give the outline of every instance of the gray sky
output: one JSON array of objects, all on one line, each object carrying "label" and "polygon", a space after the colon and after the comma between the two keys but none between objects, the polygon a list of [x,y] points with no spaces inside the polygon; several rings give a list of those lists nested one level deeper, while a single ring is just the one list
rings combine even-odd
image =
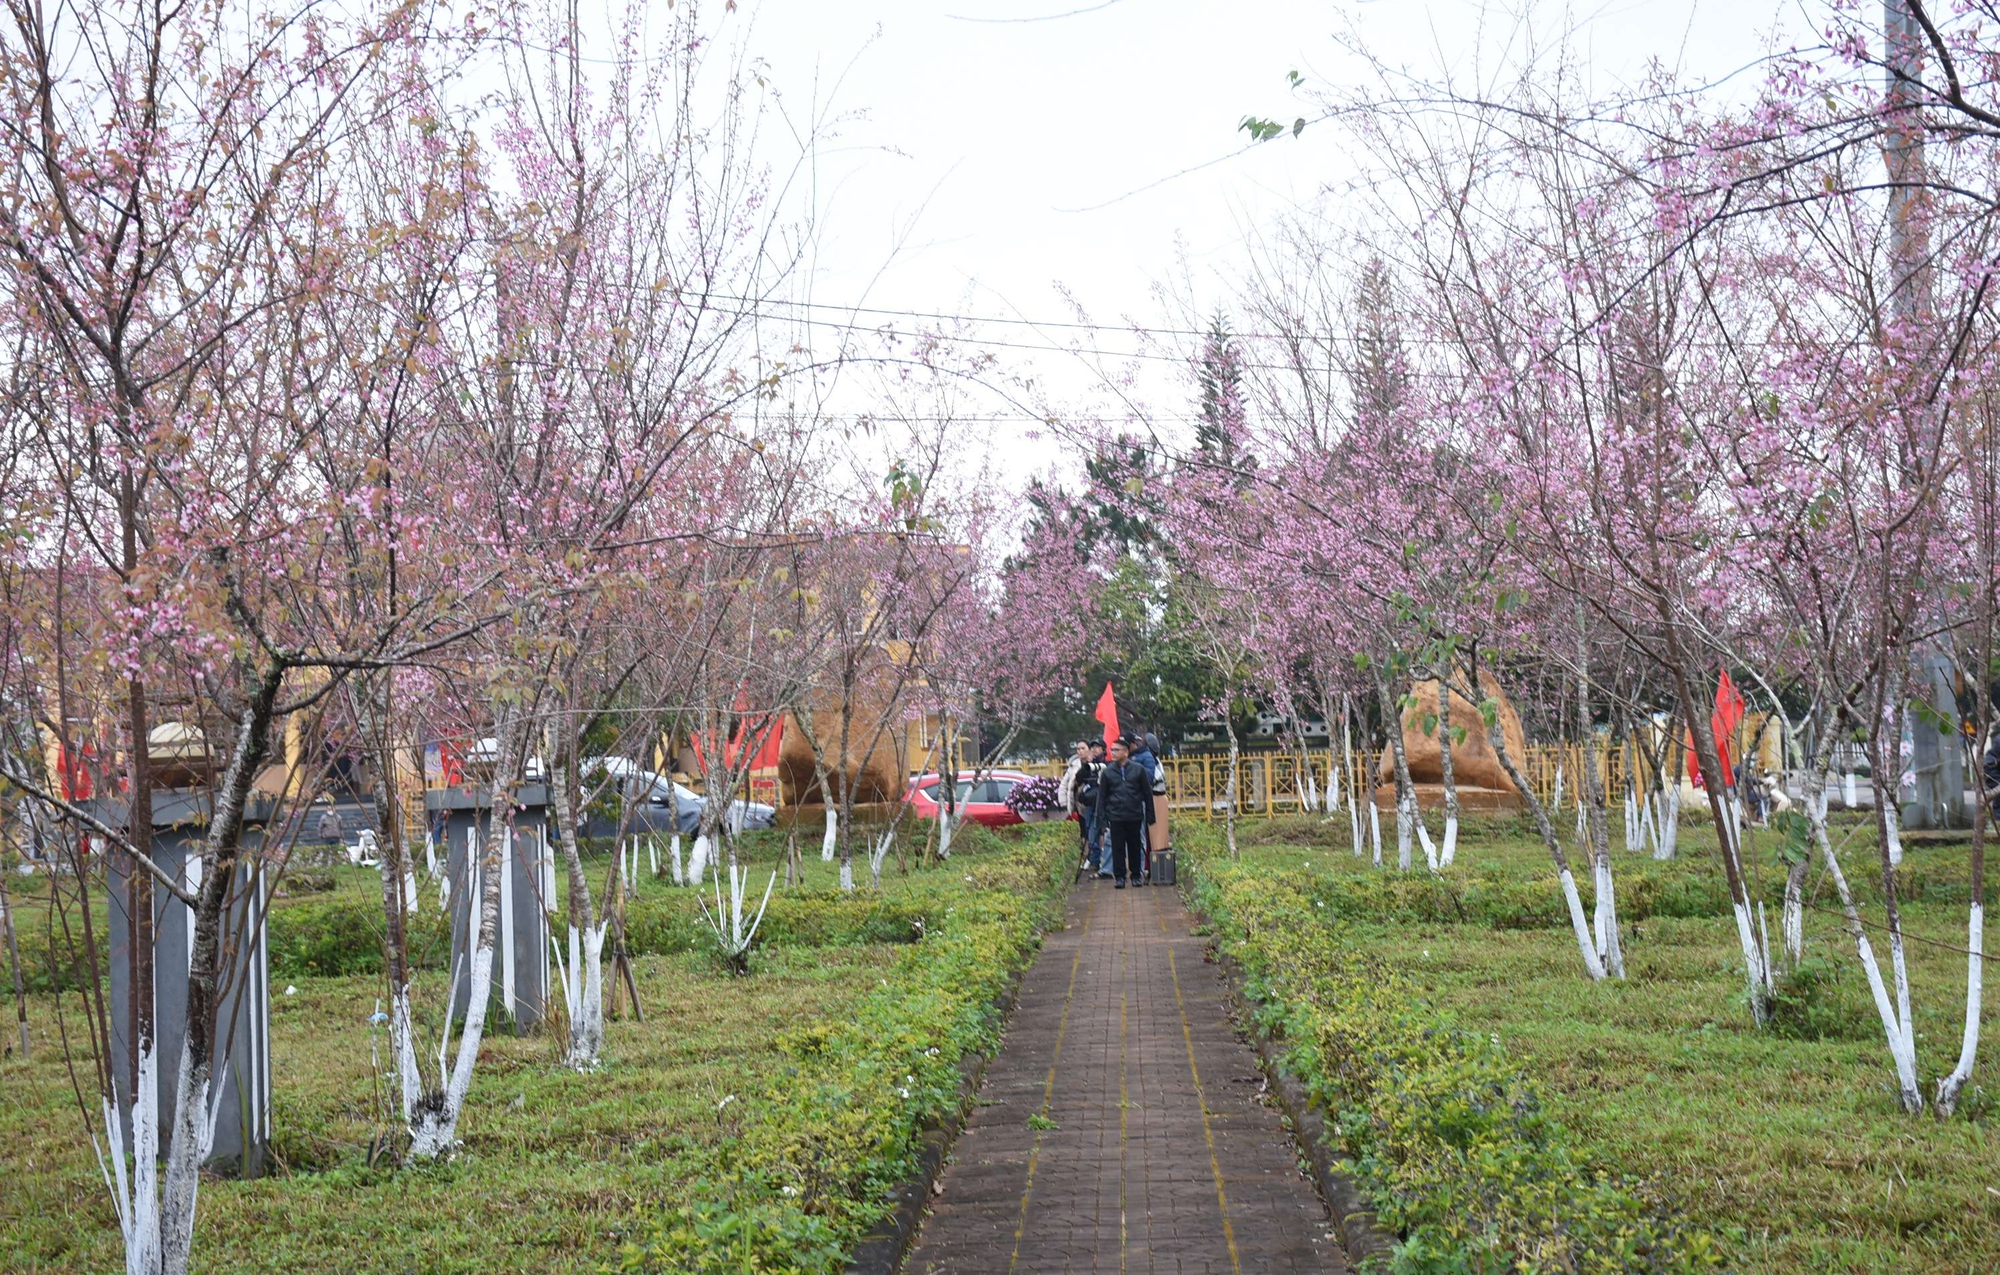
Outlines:
[{"label": "gray sky", "polygon": [[[1809,39],[1813,9],[1777,0],[1610,0],[1595,7],[1529,3],[1525,26],[1514,8],[1452,0],[1250,0],[1229,5],[1186,0],[745,0],[749,44],[795,109],[840,81],[835,106],[854,115],[819,162],[824,215],[811,289],[826,305],[1069,320],[1065,291],[1099,323],[1171,324],[1152,292],[1184,252],[1203,306],[1224,298],[1247,232],[1353,175],[1337,128],[1319,128],[1243,151],[1245,113],[1290,120],[1310,108],[1286,87],[1286,72],[1297,69],[1311,85],[1361,81],[1367,69],[1341,42],[1359,41],[1381,59],[1434,78],[1441,67],[1474,79],[1568,33],[1601,91],[1632,81],[1654,57],[1696,79],[1721,77],[1753,60],[1780,28]],[[1092,374],[1065,356],[1001,349],[1065,398],[1089,393]],[[1180,409],[1174,364],[1141,366],[1142,388],[1159,405]],[[994,326],[987,335],[1028,345],[1046,344],[1050,333]],[[1104,349],[1133,349],[1129,333],[1102,336]]]}]

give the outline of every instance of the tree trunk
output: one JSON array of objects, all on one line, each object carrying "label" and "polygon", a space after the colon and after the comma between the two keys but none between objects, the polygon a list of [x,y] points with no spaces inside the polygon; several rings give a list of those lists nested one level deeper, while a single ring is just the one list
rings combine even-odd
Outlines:
[{"label": "tree trunk", "polygon": [[[1967,992],[1960,1053],[1952,1071],[1938,1082],[1935,1097],[1938,1112],[1946,1117],[1954,1113],[1961,1091],[1973,1073],[1978,1053],[1983,994],[1983,900],[1985,885],[1985,854],[1989,811],[2000,792],[1990,791],[1983,760],[1993,743],[1994,723],[1987,679],[1980,677],[1975,691],[1975,719],[1980,728],[1974,735],[1967,763],[1975,794],[1969,868],[1970,897],[1967,927]],[[1985,598],[1981,640],[1976,651],[1978,668],[1989,669],[1994,666],[1994,604],[1990,593]],[[1990,565],[1995,560],[1991,526],[1985,531],[1985,560]]]},{"label": "tree trunk", "polygon": [[1227,849],[1232,859],[1239,855],[1236,830],[1238,801],[1240,789],[1240,746],[1233,722],[1233,692],[1225,697],[1224,720],[1229,746],[1225,796],[1225,824]]},{"label": "tree trunk", "polygon": [[4,878],[4,872],[0,872],[0,925],[4,927],[17,1006],[17,1018],[21,1056],[24,1061],[30,1057],[31,1039],[26,1007],[24,981],[13,915],[9,905]]},{"label": "tree trunk", "polygon": [[1489,741],[1500,763],[1526,804],[1558,872],[1574,934],[1587,975],[1593,981],[1603,981],[1607,975],[1591,933],[1569,863],[1547,809],[1541,802],[1507,749],[1502,722],[1496,710],[1487,728]]},{"label": "tree trunk", "polygon": [[[1392,700],[1389,687],[1380,662],[1371,660],[1370,665],[1388,744],[1392,754],[1396,791],[1398,868],[1406,872],[1412,868],[1412,832],[1422,826],[1413,784],[1409,776],[1400,711]],[[1426,832],[1424,838],[1430,868],[1435,872],[1437,864]]]},{"label": "tree trunk", "polygon": [[[287,671],[284,663],[274,663],[257,675],[240,715],[230,761],[212,797],[209,828],[202,848],[202,877],[191,929],[185,1032],[176,1083],[176,1108],[161,1185],[159,1245],[162,1271],[170,1275],[186,1275],[191,1249],[201,1162],[207,1158],[213,1131],[210,1106],[216,1008],[223,942],[222,928],[240,854],[242,828],[252,783],[267,754],[269,729],[276,701]],[[135,1108],[152,1103],[150,1090],[134,1094]]]},{"label": "tree trunk", "polygon": [[526,726],[519,708],[501,706],[496,716],[497,755],[491,788],[489,826],[480,857],[480,889],[468,976],[469,1005],[454,1062],[441,1090],[424,1095],[410,1129],[412,1159],[433,1160],[446,1155],[456,1144],[456,1126],[473,1077],[492,993],[496,941],[500,926],[500,895],[503,852],[508,828],[503,812],[511,809],[519,783]]},{"label": "tree trunk", "polygon": [[1761,1027],[1769,1020],[1770,962],[1753,920],[1753,908],[1743,872],[1733,813],[1725,789],[1727,780],[1708,718],[1699,712],[1693,664],[1682,647],[1671,616],[1662,616],[1666,624],[1672,676],[1693,737],[1697,761],[1707,777],[1706,789],[1717,830],[1719,849],[1730,890],[1740,948],[1744,956],[1750,1004],[1755,1024]]},{"label": "tree trunk", "polygon": [[[1888,714],[1880,709],[1894,705],[1899,720],[1902,709],[1900,678],[1892,673],[1884,705],[1878,705],[1871,731],[1872,762],[1876,776],[1876,810],[1879,839],[1879,865],[1894,998],[1896,1035],[1890,1046],[1897,1060],[1899,1097],[1904,1110],[1913,1114],[1922,1110],[1925,1103],[1916,1078],[1914,1035],[1906,954],[1894,872],[1901,858],[1896,801],[1897,784],[1894,777],[1900,771],[1900,728],[1891,742]],[[1883,776],[1891,776],[1885,794]]]},{"label": "tree trunk", "polygon": [[376,819],[383,833],[382,865],[383,941],[384,968],[389,994],[389,1027],[392,1064],[395,1068],[400,1112],[407,1128],[425,1087],[414,1043],[407,933],[408,898],[406,892],[396,888],[405,854],[394,782],[392,674],[378,669],[355,674],[349,686],[349,702],[361,732],[375,756],[378,775],[375,796]]},{"label": "tree trunk", "polygon": [[1913,1034],[1898,1014],[1849,885],[1829,838],[1825,820],[1825,800],[1808,804],[1807,815],[1813,835],[1839,899],[1850,938],[1854,942],[1889,1049],[1897,1079],[1900,1100],[1906,1111],[1921,1110],[1922,1098],[1918,1086]]},{"label": "tree trunk", "polygon": [[545,734],[550,763],[550,787],[558,833],[568,876],[568,931],[569,965],[563,972],[570,1033],[563,1063],[582,1072],[597,1065],[604,1036],[604,997],[602,957],[607,922],[596,913],[580,851],[577,831],[579,798],[575,751],[575,719],[563,710],[561,700]]},{"label": "tree trunk", "polygon": [[[1363,857],[1360,822],[1361,789],[1352,785],[1352,777],[1354,773],[1351,722],[1351,708],[1347,696],[1342,697],[1342,715],[1341,783],[1343,789],[1353,789],[1347,792],[1347,801],[1350,818],[1351,847],[1355,857]],[[1372,812],[1373,804],[1371,791],[1368,804]]]},{"label": "tree trunk", "polygon": [[1609,852],[1607,797],[1595,754],[1593,723],[1590,704],[1588,650],[1579,609],[1577,718],[1580,750],[1579,777],[1582,803],[1585,807],[1595,892],[1594,933],[1597,949],[1609,976],[1624,979],[1625,973],[1616,909],[1614,872]]},{"label": "tree trunk", "polygon": [[1439,714],[1438,719],[1441,777],[1444,792],[1445,812],[1445,826],[1437,857],[1438,866],[1449,867],[1454,862],[1460,811],[1454,775],[1450,678],[1448,672],[1439,678]]},{"label": "tree trunk", "polygon": [[[1781,921],[1782,940],[1788,965],[1795,970],[1802,958],[1804,926],[1804,889],[1811,862],[1811,854],[1803,854],[1788,867]],[[1802,782],[1802,803],[1806,806],[1809,825],[1814,819],[1823,834],[1826,799],[1826,787],[1835,732],[1828,730],[1821,732]]]}]

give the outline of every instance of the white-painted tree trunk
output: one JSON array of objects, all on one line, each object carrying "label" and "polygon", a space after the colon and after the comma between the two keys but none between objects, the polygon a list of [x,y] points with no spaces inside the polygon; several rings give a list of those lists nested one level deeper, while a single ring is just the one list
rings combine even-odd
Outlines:
[{"label": "white-painted tree trunk", "polygon": [[1960,1054],[1952,1072],[1938,1082],[1936,1093],[1936,1109],[1945,1117],[1953,1114],[1961,1091],[1972,1075],[1978,1054],[1983,991],[1983,901],[1974,897],[1969,907],[1967,938],[1967,991]]},{"label": "white-painted tree trunk", "polygon": [[1372,850],[1372,863],[1379,868],[1383,863],[1383,845],[1378,808],[1371,794],[1367,804]]},{"label": "white-painted tree trunk", "polygon": [[938,857],[941,861],[949,858],[953,831],[959,821],[940,805],[937,818],[938,826]]},{"label": "white-painted tree trunk", "polygon": [[687,884],[698,888],[703,883],[712,853],[712,846],[709,834],[705,830],[697,833],[690,855],[687,870]]},{"label": "white-painted tree trunk", "polygon": [[1924,1105],[1917,1078],[1913,1028],[1898,1007],[1907,1004],[1907,982],[1899,970],[1895,996],[1889,989],[1832,844],[1822,818],[1813,820],[1813,832],[1823,860],[1841,903],[1848,930],[1868,982],[1896,1074],[1901,1103],[1907,1111],[1918,1111]]},{"label": "white-painted tree trunk", "polygon": [[[1233,693],[1225,699],[1224,722],[1229,746],[1227,768],[1225,804],[1225,835],[1227,851],[1233,860],[1238,856],[1239,850],[1236,832],[1240,789],[1240,748],[1233,722]],[[1121,864],[1119,872],[1125,871]]]},{"label": "white-painted tree trunk", "polygon": [[870,856],[871,877],[874,885],[879,889],[881,882],[881,869],[894,843],[895,829],[893,825],[882,834],[871,849]]},{"label": "white-painted tree trunk", "polygon": [[1803,893],[1793,883],[1789,874],[1781,917],[1781,935],[1786,961],[1789,967],[1796,969],[1803,957]]},{"label": "white-painted tree trunk", "polygon": [[1448,673],[1438,678],[1439,715],[1438,724],[1441,775],[1444,803],[1444,831],[1432,867],[1433,872],[1451,865],[1455,858],[1460,811],[1454,764],[1454,747],[1450,679]]},{"label": "white-painted tree trunk", "polygon": [[1397,865],[1400,871],[1407,872],[1412,868],[1412,852],[1414,812],[1411,808],[1414,803],[1407,795],[1398,793],[1396,813]]},{"label": "white-painted tree trunk", "polygon": [[[512,874],[504,849],[509,830],[503,818],[491,817],[482,852],[477,858],[468,852],[468,870],[475,902],[469,913],[474,920],[468,976],[468,1012],[459,1036],[457,1054],[440,1090],[423,1096],[416,1102],[409,1121],[410,1156],[417,1161],[434,1160],[449,1154],[456,1147],[456,1127],[473,1079],[493,990],[495,946],[502,929],[502,885]],[[516,781],[513,770],[522,747],[516,734],[522,724],[504,717],[497,730],[501,767],[492,784],[492,809],[498,813],[513,799]],[[440,1042],[440,1063],[450,1048],[450,1008]]]},{"label": "white-painted tree trunk", "polygon": [[670,880],[675,886],[688,884],[683,862],[683,854],[681,834],[677,831],[671,835],[669,842],[669,860]]},{"label": "white-painted tree trunk", "polygon": [[1606,971],[1597,949],[1572,872],[1566,865],[1559,869],[1559,878],[1572,924],[1573,930],[1588,977],[1594,982],[1606,979]]},{"label": "white-painted tree trunk", "polygon": [[569,1039],[564,1058],[564,1065],[586,1073],[596,1067],[601,1053],[605,1031],[602,954],[609,925],[608,919],[585,929],[572,925],[568,927],[568,959],[566,963],[552,933],[551,941],[569,1020]]},{"label": "white-painted tree trunk", "polygon": [[1903,860],[1904,852],[1900,834],[1900,819],[1896,803],[1893,799],[1882,803],[1882,817],[1886,835],[1886,849],[1889,863],[1893,866],[1899,866]]},{"label": "white-painted tree trunk", "polygon": [[98,1148],[99,1167],[111,1192],[123,1242],[127,1275],[158,1275],[163,1268],[157,1103],[153,1099],[157,1085],[157,1060],[153,1042],[145,1038],[136,1042],[136,1083],[129,1130],[115,1101],[104,1100],[103,1111],[108,1149]]},{"label": "white-painted tree trunk", "polygon": [[1438,848],[1430,836],[1414,793],[1412,793],[1409,804],[1413,827],[1424,854],[1427,870],[1435,875],[1440,869],[1440,857]]},{"label": "white-painted tree trunk", "polygon": [[1678,822],[1681,799],[1679,784],[1675,783],[1664,787],[1658,795],[1659,805],[1659,829],[1654,844],[1654,859],[1663,861],[1672,859],[1677,855],[1678,841]]},{"label": "white-painted tree trunk", "polygon": [[839,886],[843,891],[851,893],[855,888],[851,860],[843,860],[840,866],[839,875]]},{"label": "white-painted tree trunk", "polygon": [[836,856],[839,832],[839,817],[837,808],[829,800],[825,809],[825,828],[822,845],[822,862],[832,862]]},{"label": "white-painted tree trunk", "polygon": [[1858,805],[1858,788],[1856,775],[1850,770],[1842,775],[1843,804],[1845,808],[1850,811],[1856,809]]}]

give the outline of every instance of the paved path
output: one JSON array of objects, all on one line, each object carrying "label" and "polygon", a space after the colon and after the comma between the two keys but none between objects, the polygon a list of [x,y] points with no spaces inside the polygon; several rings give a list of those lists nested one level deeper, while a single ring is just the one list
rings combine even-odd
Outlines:
[{"label": "paved path", "polygon": [[1225,1014],[1223,977],[1203,956],[1175,889],[1113,889],[1110,882],[1084,881],[1071,896],[1068,929],[1050,936],[1025,982],[1000,1054],[989,1067],[980,1096],[906,1271],[910,1275],[1041,1275],[1052,1272],[1173,1273],[1177,1275],[1276,1275],[1347,1270],[1321,1202],[1297,1167],[1295,1150],[1276,1113],[1256,1102],[1262,1079],[1252,1050],[1236,1038]]}]

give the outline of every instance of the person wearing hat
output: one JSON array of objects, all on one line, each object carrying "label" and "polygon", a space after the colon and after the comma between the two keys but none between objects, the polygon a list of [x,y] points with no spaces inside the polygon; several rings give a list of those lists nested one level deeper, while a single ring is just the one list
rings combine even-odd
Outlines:
[{"label": "person wearing hat", "polygon": [[[1149,804],[1149,825],[1157,820],[1166,791],[1164,766],[1159,757],[1159,744],[1155,734],[1147,733],[1135,739],[1133,761],[1144,767],[1149,775],[1152,800]],[[1149,829],[1148,842],[1142,854],[1145,880],[1150,881],[1152,860],[1151,833]]]}]

